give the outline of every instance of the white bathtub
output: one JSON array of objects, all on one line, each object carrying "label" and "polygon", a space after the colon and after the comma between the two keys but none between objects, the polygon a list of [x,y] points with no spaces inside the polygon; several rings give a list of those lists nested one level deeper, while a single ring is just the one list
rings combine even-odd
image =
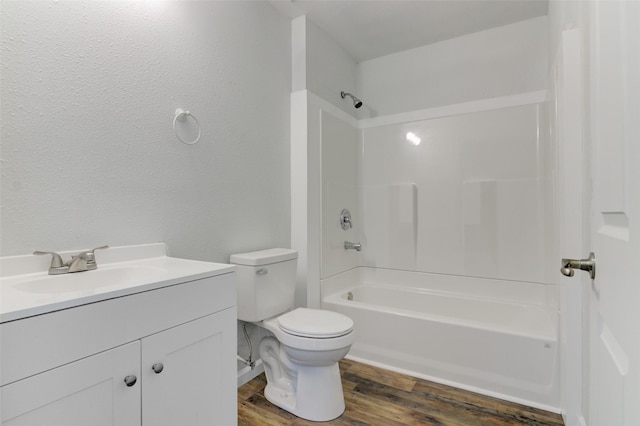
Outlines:
[{"label": "white bathtub", "polygon": [[322,308],[349,315],[355,322],[356,340],[348,357],[354,359],[416,376],[552,411],[559,412],[557,321],[555,287],[546,285],[367,268],[358,268],[322,281],[323,297]]}]

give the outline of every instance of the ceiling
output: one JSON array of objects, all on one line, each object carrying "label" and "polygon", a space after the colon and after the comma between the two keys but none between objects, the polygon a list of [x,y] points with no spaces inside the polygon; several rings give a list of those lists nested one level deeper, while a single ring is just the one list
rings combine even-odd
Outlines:
[{"label": "ceiling", "polygon": [[271,4],[286,17],[293,18],[303,15],[328,33],[358,62],[425,45],[540,16],[547,15],[547,0],[539,0],[402,0],[270,0]]}]

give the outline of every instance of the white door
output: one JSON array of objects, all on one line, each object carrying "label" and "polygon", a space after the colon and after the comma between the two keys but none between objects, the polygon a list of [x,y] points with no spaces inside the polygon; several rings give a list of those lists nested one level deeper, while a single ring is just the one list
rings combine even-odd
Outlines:
[{"label": "white door", "polygon": [[[140,342],[133,342],[4,386],[0,388],[3,426],[40,426],[44,425],[59,426],[140,426],[140,388],[139,372]],[[124,382],[124,377],[129,377],[129,386]]]},{"label": "white door", "polygon": [[142,339],[141,371],[143,387],[142,408],[142,423],[146,426],[166,426],[187,425],[192,426],[233,425],[237,424],[237,368],[235,355],[236,351],[236,309],[228,309]]},{"label": "white door", "polygon": [[593,282],[587,281],[592,287],[590,302],[589,409],[589,424],[595,426],[640,425],[640,140],[640,1],[600,1],[589,3],[589,82],[588,93],[590,105],[588,134],[591,141],[591,175],[593,183],[591,205],[591,245],[596,256],[596,277]]},{"label": "white door", "polygon": [[[583,164],[582,158],[583,130],[583,98],[581,94],[583,87],[581,75],[583,55],[581,48],[581,31],[576,28],[563,30],[555,57],[551,84],[552,102],[550,102],[552,139],[555,143],[559,168],[557,179],[559,197],[556,203],[559,229],[558,235],[559,255],[566,257],[579,257],[591,247],[585,249],[583,241]],[[579,274],[574,278],[564,277],[556,271],[558,275],[561,299],[560,332],[561,405],[566,426],[575,426],[581,424],[583,397],[582,393],[583,369],[582,361],[585,344],[583,337],[583,329],[588,330],[588,325],[583,323],[583,308],[588,278]],[[584,218],[588,223],[588,217]]]}]

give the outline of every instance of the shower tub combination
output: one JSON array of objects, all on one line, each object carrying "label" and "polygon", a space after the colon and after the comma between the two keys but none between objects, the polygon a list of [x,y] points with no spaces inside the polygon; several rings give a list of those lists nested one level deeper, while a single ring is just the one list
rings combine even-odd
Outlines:
[{"label": "shower tub combination", "polygon": [[465,389],[551,411],[559,412],[557,316],[555,287],[538,284],[372,268],[358,267],[322,281],[322,308],[346,314],[354,320],[356,337],[348,358]]}]

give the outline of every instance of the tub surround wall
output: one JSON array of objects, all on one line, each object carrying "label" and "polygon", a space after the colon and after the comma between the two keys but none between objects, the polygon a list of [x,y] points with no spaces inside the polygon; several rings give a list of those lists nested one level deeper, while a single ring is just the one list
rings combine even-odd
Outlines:
[{"label": "tub surround wall", "polygon": [[[545,282],[543,200],[543,171],[539,166],[548,143],[539,120],[546,112],[543,104],[534,104],[364,129],[360,148],[362,169],[361,214],[363,239],[362,266],[541,283]],[[418,146],[406,139],[409,132],[422,139]]]},{"label": "tub surround wall", "polygon": [[[543,106],[513,108],[508,104],[529,103],[548,87],[547,58],[548,25],[546,16],[521,22],[358,63],[358,92],[370,107],[361,114],[362,139],[361,208],[365,225],[363,240],[367,245],[363,253],[363,265],[539,282],[553,282],[554,266],[552,209],[549,197],[553,192],[553,182],[548,180],[550,163],[545,161],[549,146],[546,124],[546,111]],[[410,131],[423,138],[421,146],[411,146],[405,139]],[[442,133],[448,122],[452,131],[450,140],[442,139]],[[522,267],[523,263],[540,266],[534,268]]]},{"label": "tub surround wall", "polygon": [[[36,2],[3,2],[1,14],[2,78],[2,173],[1,210],[2,255],[24,254],[36,250],[71,250],[102,245],[125,245],[159,241],[167,242],[173,256],[227,263],[229,253],[289,245],[289,96],[291,84],[290,21],[277,13],[269,4],[258,2],[70,2],[40,1]],[[200,142],[189,147],[177,141],[171,125],[177,107],[190,110],[200,122],[202,133]]]},{"label": "tub surround wall", "polygon": [[[341,113],[330,114],[345,123],[343,135],[336,133],[343,142],[350,139],[351,128],[365,128],[358,138],[366,138],[388,125],[413,121],[431,107],[454,107],[447,115],[460,114],[453,105],[461,101],[470,108],[465,112],[478,111],[487,99],[507,99],[501,107],[513,104],[511,96],[547,88],[546,62],[547,20],[541,17],[356,64],[357,92],[365,104],[359,111],[334,98],[333,91],[349,87],[355,81],[354,62],[334,40],[304,17],[292,20],[294,89],[302,88],[292,94],[291,124],[292,144],[291,162],[292,178],[292,246],[300,251],[296,304],[316,306],[320,299],[320,280],[349,268],[353,264],[338,256],[337,243],[341,236],[334,218],[333,205],[341,204],[337,192],[329,188],[339,182],[349,185],[353,177],[343,174],[327,176],[341,169],[330,164],[336,160],[342,164],[340,148],[323,148],[324,139],[322,135],[322,115],[334,107]],[[464,158],[440,158],[438,165],[441,170],[471,166],[463,188],[459,187],[444,208],[438,211],[428,200],[431,195],[412,176],[372,183],[363,178],[363,169],[358,173],[359,197],[355,236],[366,244],[362,226],[367,219],[371,225],[385,218],[374,215],[402,216],[402,222],[391,231],[377,227],[381,235],[368,234],[374,247],[381,248],[392,239],[394,262],[369,257],[365,265],[385,265],[413,270],[429,270],[415,265],[427,261],[425,225],[438,223],[423,212],[426,205],[441,218],[459,220],[459,226],[451,240],[442,242],[450,255],[454,248],[447,245],[476,244],[468,250],[482,253],[485,235],[472,235],[474,226],[484,221],[478,232],[489,231],[494,249],[517,227],[516,218],[519,211],[525,211],[527,221],[536,224],[517,248],[538,237],[531,235],[544,226],[547,237],[546,211],[541,212],[543,192],[548,188],[535,180],[545,172],[537,160],[542,153],[536,150],[534,160],[526,163],[525,177],[503,177],[483,174],[491,165],[485,164],[483,173],[474,173],[473,155],[461,153]],[[431,272],[472,274],[480,271],[482,276],[504,277],[545,282],[545,265],[523,278],[512,272],[516,268],[505,263],[484,265],[485,258],[466,259],[467,267],[451,264]],[[541,256],[548,242],[546,237],[535,242],[529,263],[546,262]],[[365,213],[365,203],[395,206],[397,211],[370,209]],[[508,168],[513,159],[503,154],[497,167]],[[486,215],[493,215],[493,220],[507,220],[486,229]],[[517,151],[519,146],[503,139],[502,143],[510,153]],[[330,62],[341,72],[317,72]],[[527,209],[531,193],[538,202],[533,213]],[[368,159],[358,153],[357,166],[366,169]],[[509,257],[513,245],[500,248],[502,257]],[[466,90],[467,76],[475,83],[476,90]],[[444,246],[432,241],[431,250],[439,253]],[[379,171],[394,168],[393,161],[386,161]],[[542,126],[543,112],[537,113],[534,124]],[[443,89],[436,97],[428,91]],[[323,109],[310,103],[332,105]],[[516,162],[521,166],[524,156],[518,156]],[[463,193],[467,214],[462,212]],[[436,188],[437,194],[447,194],[442,188]],[[533,147],[528,135],[527,150]],[[322,194],[326,199],[318,200],[315,194]],[[463,185],[449,181],[446,185]],[[360,121],[351,119],[357,113]],[[351,147],[344,146],[345,152],[350,152]],[[314,264],[321,255],[321,264]],[[431,76],[426,82],[423,75]]]},{"label": "tub surround wall", "polygon": [[[359,265],[361,260],[359,251],[354,250],[345,250],[344,241],[359,242],[362,228],[361,214],[358,203],[358,130],[353,126],[326,111],[320,111],[321,129],[322,173],[322,190],[321,279],[353,268]],[[350,211],[352,218],[352,227],[346,230],[341,227],[339,218],[341,211],[346,208]]]},{"label": "tub surround wall", "polygon": [[[299,251],[295,300],[296,306],[306,306],[314,308],[320,307],[320,279],[323,270],[339,271],[356,266],[354,255],[338,260],[338,254],[345,254],[344,248],[336,247],[337,242],[342,236],[334,231],[331,235],[321,236],[323,220],[327,220],[332,230],[338,225],[340,210],[336,213],[330,205],[358,205],[353,181],[357,158],[354,154],[356,141],[352,139],[356,135],[357,120],[334,105],[311,92],[305,90],[292,93],[291,98],[292,109],[291,114],[291,192],[292,196],[291,209],[291,247]],[[355,163],[349,168],[335,168],[331,163],[323,164],[322,158],[324,150],[333,154],[343,149]],[[337,193],[335,185],[330,192],[335,199],[332,203],[325,203],[322,197],[324,189],[332,187],[331,182],[346,185],[348,194]],[[339,262],[334,265],[323,265],[323,258]],[[354,231],[344,234],[351,236],[358,235],[357,225]],[[323,169],[327,171],[326,175],[321,174]],[[339,143],[350,144],[343,147]],[[332,210],[325,214],[324,209]],[[330,141],[329,135],[336,140]],[[322,245],[326,244],[325,253]]]}]

